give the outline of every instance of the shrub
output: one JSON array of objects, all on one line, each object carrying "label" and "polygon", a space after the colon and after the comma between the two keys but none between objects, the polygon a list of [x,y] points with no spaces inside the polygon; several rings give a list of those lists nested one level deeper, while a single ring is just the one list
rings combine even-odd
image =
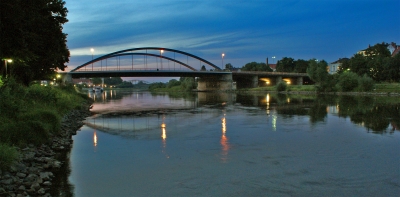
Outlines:
[{"label": "shrub", "polygon": [[375,83],[373,79],[369,77],[365,74],[363,76],[358,79],[358,83],[360,91],[372,91],[374,89],[375,85]]},{"label": "shrub", "polygon": [[285,91],[287,87],[287,86],[286,82],[282,81],[281,81],[277,84],[276,89],[276,90],[280,92],[281,91]]},{"label": "shrub", "polygon": [[15,147],[9,146],[5,144],[1,144],[0,142],[0,169],[4,170],[10,167],[14,161],[15,162],[19,157],[19,154]]},{"label": "shrub", "polygon": [[352,91],[353,90],[357,87],[358,87],[358,76],[356,73],[350,72],[346,72],[342,74],[339,77],[338,85],[340,89],[344,92]]},{"label": "shrub", "polygon": [[60,130],[61,126],[61,119],[57,113],[57,112],[45,109],[34,109],[20,116],[20,120],[24,122],[27,121],[37,121],[42,123],[42,125],[46,132],[51,133],[56,133]]}]

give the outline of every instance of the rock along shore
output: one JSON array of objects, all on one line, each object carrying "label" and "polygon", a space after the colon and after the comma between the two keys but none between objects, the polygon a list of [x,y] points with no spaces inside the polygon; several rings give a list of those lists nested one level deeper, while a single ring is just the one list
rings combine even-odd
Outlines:
[{"label": "rock along shore", "polygon": [[51,181],[55,178],[53,172],[57,171],[63,165],[64,161],[59,161],[56,159],[58,154],[63,151],[70,149],[72,146],[72,135],[75,135],[77,130],[85,124],[82,121],[91,114],[90,110],[92,101],[88,100],[87,102],[82,103],[82,110],[72,110],[62,118],[61,130],[58,134],[51,137],[50,143],[39,146],[35,146],[31,144],[24,148],[19,149],[20,155],[20,160],[16,163],[7,171],[0,171],[0,196],[20,197],[25,196],[52,196],[49,192],[50,188],[54,183]]}]

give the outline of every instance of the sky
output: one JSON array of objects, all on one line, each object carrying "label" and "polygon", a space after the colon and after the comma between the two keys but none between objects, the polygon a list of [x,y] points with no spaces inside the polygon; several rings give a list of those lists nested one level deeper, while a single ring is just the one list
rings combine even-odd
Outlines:
[{"label": "sky", "polygon": [[65,0],[68,11],[67,17],[69,22],[64,25],[63,32],[67,34],[67,44],[71,55],[67,70],[72,69],[91,60],[93,55],[90,49],[94,49],[93,56],[95,57],[126,49],[140,47],[164,47],[187,52],[196,55],[217,65],[221,65],[221,54],[224,53],[224,64],[230,63],[235,67],[241,67],[250,62],[266,62],[267,57],[272,64],[285,57],[308,60],[313,58],[330,62],[346,57],[350,58],[358,51],[381,42],[389,43],[394,42],[400,45],[400,0],[146,0],[120,0],[116,1],[102,0]]}]

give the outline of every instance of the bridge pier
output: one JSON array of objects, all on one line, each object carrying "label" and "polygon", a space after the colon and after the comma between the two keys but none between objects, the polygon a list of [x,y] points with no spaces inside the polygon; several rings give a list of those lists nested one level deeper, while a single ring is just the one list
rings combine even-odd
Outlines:
[{"label": "bridge pier", "polygon": [[297,80],[297,85],[303,85],[303,77],[298,77]]},{"label": "bridge pier", "polygon": [[61,79],[63,84],[67,84],[70,83],[72,84],[73,83],[72,79],[72,75],[68,73],[66,74],[61,74]]},{"label": "bridge pier", "polygon": [[198,78],[198,83],[197,90],[200,91],[226,91],[233,90],[234,88],[232,77],[232,74],[222,74],[224,75],[212,76],[203,76]]}]

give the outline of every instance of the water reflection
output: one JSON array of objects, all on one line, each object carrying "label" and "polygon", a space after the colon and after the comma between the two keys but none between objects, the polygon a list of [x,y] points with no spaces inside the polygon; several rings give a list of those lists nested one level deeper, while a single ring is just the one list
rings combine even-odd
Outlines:
[{"label": "water reflection", "polygon": [[[169,191],[164,196],[186,196],[194,192],[193,187],[201,195],[207,196],[206,190],[221,182],[226,183],[226,188],[218,188],[220,196],[242,192],[250,193],[259,196],[267,191],[273,194],[276,190],[296,193],[299,191],[306,196],[311,193],[300,188],[310,188],[321,193],[351,188],[356,181],[358,188],[387,181],[389,189],[397,188],[398,176],[392,174],[398,153],[398,145],[393,145],[399,136],[375,138],[353,135],[358,131],[365,131],[360,127],[355,127],[354,124],[363,125],[370,133],[391,134],[399,130],[400,115],[398,102],[383,103],[381,98],[367,98],[328,96],[300,95],[277,95],[269,93],[253,94],[209,93],[187,94],[187,99],[177,96],[132,92],[130,94],[117,92],[119,98],[111,99],[111,92],[104,97],[108,108],[119,109],[94,116],[86,120],[87,136],[84,142],[88,149],[75,149],[74,155],[82,154],[82,158],[93,153],[91,147],[98,147],[98,136],[102,137],[100,144],[107,145],[107,154],[98,152],[93,159],[97,161],[96,169],[90,166],[84,169],[82,160],[72,161],[75,172],[73,180],[77,190],[86,191],[93,187],[96,192],[100,189],[121,192],[126,190],[139,196],[158,191]],[[99,178],[90,178],[99,171],[108,171],[102,175],[104,180],[101,184],[108,185],[107,181],[115,178],[119,183],[102,189],[95,183]],[[235,191],[237,184],[242,184],[241,191]],[[156,106],[149,110],[144,102]],[[94,109],[104,104],[96,101]],[[253,181],[248,184],[240,179]],[[81,153],[89,149],[86,156]],[[221,166],[224,170],[213,170]],[[281,185],[292,185],[289,189]],[[373,166],[385,166],[385,168],[377,168]],[[318,134],[310,133],[314,129]],[[113,196],[130,196],[117,194]],[[344,171],[351,173],[342,175]],[[373,135],[368,132],[363,135]],[[385,170],[388,165],[391,170]],[[352,194],[349,189],[346,194]]]},{"label": "water reflection", "polygon": [[227,162],[228,158],[228,152],[230,148],[230,146],[228,142],[228,138],[226,136],[227,127],[226,124],[226,115],[225,112],[222,119],[221,117],[222,127],[222,134],[220,142],[221,146],[222,146],[221,159],[222,162]]}]

